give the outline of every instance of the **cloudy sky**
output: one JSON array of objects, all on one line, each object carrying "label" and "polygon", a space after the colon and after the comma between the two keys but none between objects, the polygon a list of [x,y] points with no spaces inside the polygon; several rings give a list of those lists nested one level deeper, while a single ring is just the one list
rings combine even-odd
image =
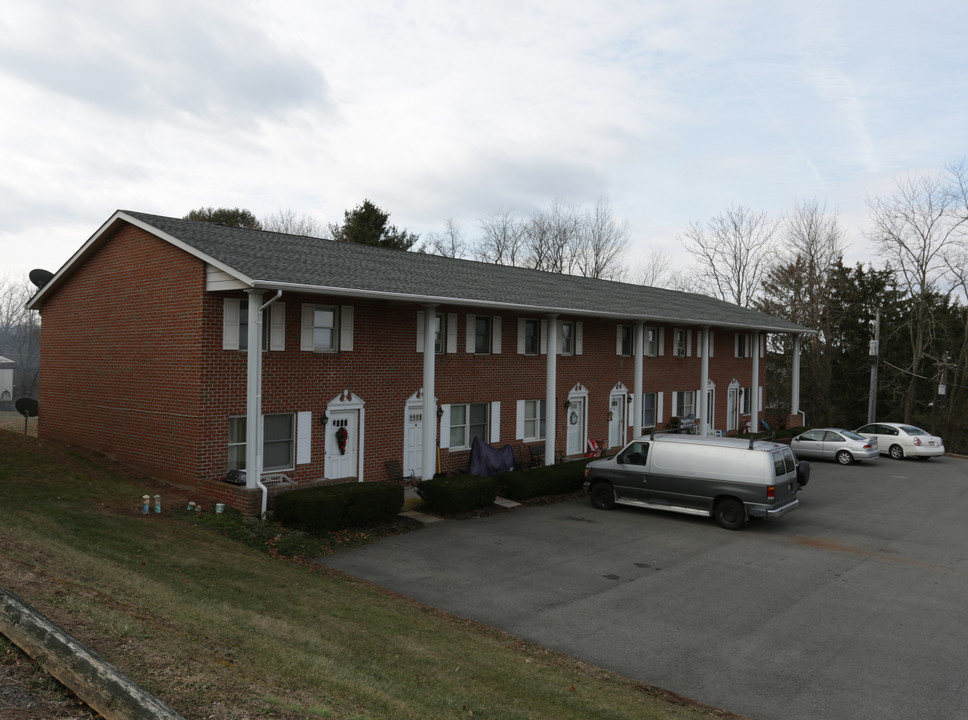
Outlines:
[{"label": "cloudy sky", "polygon": [[473,240],[482,217],[505,208],[524,216],[558,199],[589,206],[606,197],[616,217],[627,222],[636,263],[655,245],[681,254],[677,238],[692,221],[704,221],[738,204],[779,217],[800,200],[817,198],[838,214],[851,245],[847,260],[864,259],[868,196],[889,194],[899,177],[937,173],[968,155],[968,5],[950,0],[638,0],[491,0],[475,3],[434,0],[12,0],[0,17],[0,276],[20,275],[37,266],[55,271],[118,208],[180,217],[198,206],[243,206],[261,217],[285,208],[329,224],[367,198],[391,213],[391,223],[426,236],[451,219]]}]

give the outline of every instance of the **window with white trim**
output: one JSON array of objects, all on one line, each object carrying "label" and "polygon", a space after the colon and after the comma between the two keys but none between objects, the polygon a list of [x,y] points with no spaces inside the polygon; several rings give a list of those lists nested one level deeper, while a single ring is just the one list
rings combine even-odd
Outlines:
[{"label": "window with white trim", "polygon": [[541,323],[539,319],[529,318],[524,319],[524,355],[539,355],[541,344],[541,332],[540,334]]},{"label": "window with white trim", "polygon": [[444,354],[446,349],[446,315],[442,313],[436,313],[435,317],[434,340],[435,354]]},{"label": "window with white trim", "polygon": [[678,357],[688,357],[691,353],[690,331],[683,329],[674,329],[674,355]]},{"label": "window with white trim", "polygon": [[543,398],[539,400],[523,400],[523,441],[530,441],[541,440],[545,438],[546,424],[546,414],[545,410],[546,402]]},{"label": "window with white trim", "polygon": [[[294,466],[295,429],[294,416],[291,412],[280,414],[267,414],[262,416],[263,429],[263,471],[274,472],[292,470]],[[247,420],[246,416],[234,416],[229,418],[228,461],[228,468],[234,470],[246,470],[246,432]]]},{"label": "window with white trim", "polygon": [[742,358],[752,357],[753,349],[752,335],[747,333],[735,333],[735,357]]},{"label": "window with white trim", "polygon": [[691,415],[695,415],[695,391],[681,391],[675,393],[674,398],[675,407],[674,408],[674,414],[681,418]]},{"label": "window with white trim", "polygon": [[644,353],[648,356],[657,356],[661,354],[660,349],[660,329],[656,327],[644,327],[645,337],[645,348]]},{"label": "window with white trim", "polygon": [[474,354],[490,354],[492,347],[491,343],[492,337],[492,320],[490,316],[474,316]]},{"label": "window with white trim", "polygon": [[450,415],[449,442],[450,449],[465,449],[470,448],[473,438],[478,437],[485,443],[489,442],[489,403],[454,404],[450,405]]},{"label": "window with white trim", "polygon": [[[249,325],[248,308],[248,299],[230,298],[223,298],[223,350],[247,350]],[[262,350],[285,350],[285,302],[275,302],[262,312]]]},{"label": "window with white trim", "polygon": [[633,348],[634,328],[630,325],[617,325],[616,352],[617,355],[626,356],[633,356]]},{"label": "window with white trim", "polygon": [[338,334],[338,315],[336,306],[316,305],[313,310],[312,319],[312,339],[314,352],[335,352],[338,348],[337,342]]},{"label": "window with white trim", "polygon": [[571,321],[562,321],[559,326],[560,334],[559,338],[560,344],[560,354],[568,356],[575,354],[575,323]]},{"label": "window with white trim", "polygon": [[655,427],[657,422],[657,393],[651,392],[642,394],[642,427]]}]

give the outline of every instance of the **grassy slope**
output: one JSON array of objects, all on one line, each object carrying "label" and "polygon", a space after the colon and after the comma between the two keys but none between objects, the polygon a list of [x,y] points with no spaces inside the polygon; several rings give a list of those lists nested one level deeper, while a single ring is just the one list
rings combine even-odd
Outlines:
[{"label": "grassy slope", "polygon": [[[282,559],[232,540],[187,517],[184,492],[134,474],[95,454],[0,430],[0,582],[188,718],[224,718],[677,718],[728,717],[726,713],[701,707],[478,624],[455,618],[313,564]],[[164,497],[165,513],[140,515],[140,496],[158,492]]]}]

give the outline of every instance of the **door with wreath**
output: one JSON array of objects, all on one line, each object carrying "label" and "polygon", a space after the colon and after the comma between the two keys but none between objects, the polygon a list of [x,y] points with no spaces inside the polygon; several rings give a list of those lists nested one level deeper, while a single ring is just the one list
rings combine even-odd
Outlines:
[{"label": "door with wreath", "polygon": [[332,411],[327,424],[325,450],[325,477],[330,479],[355,478],[358,474],[358,444],[359,412],[355,410],[344,410],[342,411]]}]

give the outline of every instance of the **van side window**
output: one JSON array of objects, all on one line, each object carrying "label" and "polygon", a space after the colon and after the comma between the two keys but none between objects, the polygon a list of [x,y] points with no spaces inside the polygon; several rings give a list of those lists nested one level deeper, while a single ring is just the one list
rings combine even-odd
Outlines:
[{"label": "van side window", "polygon": [[623,464],[646,465],[648,450],[648,443],[632,443],[622,454],[620,460]]},{"label": "van side window", "polygon": [[794,471],[796,466],[794,457],[792,453],[789,449],[784,448],[783,450],[774,451],[773,456],[776,476],[779,477],[787,473]]}]

